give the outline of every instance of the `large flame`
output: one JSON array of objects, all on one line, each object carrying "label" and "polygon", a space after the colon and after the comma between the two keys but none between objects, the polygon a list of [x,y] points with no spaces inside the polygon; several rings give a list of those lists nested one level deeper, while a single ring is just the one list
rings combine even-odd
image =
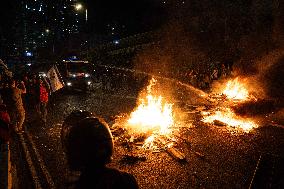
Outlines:
[{"label": "large flame", "polygon": [[[233,103],[223,103],[225,104],[220,104],[220,106],[211,112],[202,112],[203,116],[203,120],[201,121],[208,123],[230,126],[231,127],[238,128],[246,132],[248,132],[254,128],[257,128],[258,126],[255,122],[250,119],[241,117],[236,115],[231,109],[228,105]],[[249,93],[246,87],[247,87],[244,81],[241,81],[238,77],[236,78],[228,81],[222,91],[222,92],[226,97],[226,102],[238,102],[251,100],[255,100],[255,98],[251,95],[249,95]],[[223,101],[224,99],[219,98]],[[233,104],[237,105],[236,103]]]},{"label": "large flame", "polygon": [[247,100],[249,97],[249,93],[244,84],[240,82],[238,77],[233,80],[228,81],[225,88],[222,93],[228,97],[226,98],[237,100]]},{"label": "large flame", "polygon": [[160,96],[153,96],[151,90],[152,86],[154,86],[157,80],[153,79],[150,81],[150,85],[147,88],[147,93],[146,98],[142,99],[140,99],[140,103],[136,109],[136,110],[131,113],[129,118],[127,122],[128,127],[129,127],[135,132],[141,133],[146,133],[150,132],[153,133],[157,133],[161,135],[165,135],[170,133],[170,128],[173,124],[174,122],[172,110],[172,104],[169,104],[165,102],[163,104],[163,98]]},{"label": "large flame", "polygon": [[[212,114],[209,114],[209,116],[203,118],[203,122],[210,123],[214,123],[216,120],[228,126],[239,128],[246,132],[248,132],[254,128],[256,128],[259,126],[251,120],[239,117],[232,112],[230,108],[226,108],[221,110],[216,111]],[[204,114],[206,114],[205,112]]]}]

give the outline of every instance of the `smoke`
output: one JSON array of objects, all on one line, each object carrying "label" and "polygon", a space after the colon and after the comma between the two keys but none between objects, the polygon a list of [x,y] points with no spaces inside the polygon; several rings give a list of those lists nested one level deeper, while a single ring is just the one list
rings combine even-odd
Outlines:
[{"label": "smoke", "polygon": [[[282,25],[284,4],[279,1],[257,1],[259,0],[230,2],[224,1],[209,1],[205,0],[195,1],[186,1],[185,5],[179,6],[175,4],[177,1],[171,0],[172,4],[168,10],[169,19],[163,27],[157,32],[160,36],[158,42],[138,53],[135,59],[135,68],[142,71],[156,75],[172,78],[182,79],[186,77],[185,73],[189,73],[191,69],[199,73],[208,73],[208,69],[219,66],[223,63],[233,63],[233,76],[245,79],[251,91],[259,98],[273,99],[278,101],[283,98],[283,75],[284,48],[283,43],[284,30]],[[167,86],[167,89],[171,90],[171,86]]]},{"label": "smoke", "polygon": [[266,90],[266,94],[271,97],[274,98],[284,98],[284,55],[282,55],[278,60],[263,72],[263,75],[261,75],[261,79],[264,81],[264,85]]},{"label": "smoke", "polygon": [[264,55],[256,61],[255,62],[255,68],[256,72],[255,81],[264,91],[267,98],[283,98],[283,94],[284,90],[282,86],[284,86],[284,48],[279,48],[269,53]]},{"label": "smoke", "polygon": [[183,72],[193,68],[194,66],[199,68],[203,66],[202,63],[206,61],[206,56],[195,44],[195,40],[191,33],[185,30],[183,24],[175,20],[171,20],[168,24],[164,25],[163,28],[158,31],[160,39],[156,44],[145,49],[136,56],[135,63],[135,68],[139,70],[154,74],[173,78],[178,75],[183,71]]}]

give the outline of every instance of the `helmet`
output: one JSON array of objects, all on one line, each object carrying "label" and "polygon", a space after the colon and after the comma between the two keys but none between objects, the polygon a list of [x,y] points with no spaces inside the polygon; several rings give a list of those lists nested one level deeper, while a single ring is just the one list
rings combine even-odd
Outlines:
[{"label": "helmet", "polygon": [[[91,166],[103,166],[110,161],[113,153],[113,142],[112,135],[108,126],[107,123],[100,119],[93,116],[78,120],[73,123],[69,127],[65,126],[65,131],[62,132],[63,142],[65,149],[69,166],[73,170],[80,170],[86,167]],[[70,115],[66,118],[69,118],[66,122],[70,120]]]},{"label": "helmet", "polygon": [[70,127],[71,128],[79,123],[78,122],[85,118],[89,117],[93,117],[93,114],[91,112],[80,110],[76,110],[74,111],[66,117],[62,125],[61,134],[61,138],[63,146],[64,147],[66,146],[65,142],[66,142],[65,140],[67,136],[70,131]]}]

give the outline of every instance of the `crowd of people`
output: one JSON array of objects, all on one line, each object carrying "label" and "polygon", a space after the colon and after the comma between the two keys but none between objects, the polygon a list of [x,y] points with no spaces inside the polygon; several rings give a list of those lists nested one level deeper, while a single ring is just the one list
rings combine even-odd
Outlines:
[{"label": "crowd of people", "polygon": [[[89,188],[107,188],[109,189],[116,188],[135,189],[139,187],[134,176],[128,173],[112,168],[106,166],[111,160],[114,150],[112,135],[106,122],[94,116],[90,112],[74,111],[65,120],[62,129],[62,145],[66,155],[67,160],[71,170],[77,171],[81,171],[81,175],[75,183],[71,183],[71,187],[80,189]],[[20,79],[15,78],[2,72],[1,74],[0,91],[0,146],[10,140],[10,136],[16,136],[20,133],[25,132],[25,123],[29,121],[29,113],[37,113],[36,117],[45,125],[47,118],[47,107],[49,96],[49,86],[44,77],[39,77],[35,75],[30,76],[26,75]],[[93,148],[88,148],[90,144]]]},{"label": "crowd of people", "polygon": [[[19,79],[12,76],[9,76],[1,72],[0,93],[1,96],[0,103],[1,108],[0,113],[0,119],[5,122],[9,127],[9,131],[5,131],[1,126],[1,135],[7,135],[7,132],[15,132],[17,133],[25,131],[25,126],[31,117],[28,115],[36,115],[35,117],[44,124],[46,124],[47,118],[47,106],[50,92],[48,84],[44,78],[41,78],[36,75],[32,75],[30,76],[26,75]],[[9,119],[1,119],[3,117],[9,117]]]},{"label": "crowd of people", "polygon": [[219,79],[223,79],[231,75],[231,68],[229,65],[221,64],[215,64],[210,67],[205,69],[203,68],[198,69],[198,68],[193,69],[189,69],[185,72],[179,73],[178,75],[178,79],[187,83],[195,87],[203,90],[207,90],[210,89],[212,82]]}]

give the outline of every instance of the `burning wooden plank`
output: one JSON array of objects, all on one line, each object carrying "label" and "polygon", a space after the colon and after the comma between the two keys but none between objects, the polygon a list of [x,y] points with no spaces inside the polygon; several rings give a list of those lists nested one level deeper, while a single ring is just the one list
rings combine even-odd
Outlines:
[{"label": "burning wooden plank", "polygon": [[[180,161],[182,161],[186,160],[185,154],[181,152],[177,149],[171,146],[167,147],[166,148],[166,150],[171,156]],[[160,143],[166,146],[167,146],[168,146],[166,141],[160,137],[157,138]]]},{"label": "burning wooden plank", "polygon": [[194,152],[198,157],[203,158],[205,157],[205,155],[199,152]]},{"label": "burning wooden plank", "polygon": [[175,158],[182,161],[186,160],[186,158],[184,154],[175,148],[174,147],[170,147],[166,149],[167,152]]},{"label": "burning wooden plank", "polygon": [[214,125],[219,126],[226,126],[227,124],[219,120],[214,120],[213,123]]}]

